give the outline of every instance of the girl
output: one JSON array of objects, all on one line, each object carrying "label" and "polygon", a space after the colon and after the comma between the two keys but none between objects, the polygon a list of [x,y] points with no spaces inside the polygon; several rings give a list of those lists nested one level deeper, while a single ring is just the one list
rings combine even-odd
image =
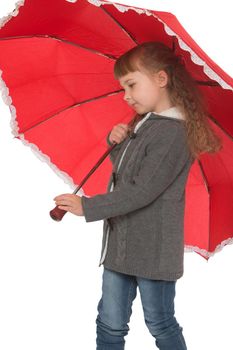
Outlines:
[{"label": "girl", "polygon": [[[102,296],[98,305],[96,350],[123,350],[133,304],[138,286],[144,313],[145,323],[153,337],[158,348],[162,350],[180,350],[187,349],[182,330],[174,315],[175,283],[183,274],[184,235],[183,231],[185,200],[185,186],[192,163],[204,152],[215,152],[222,148],[220,140],[210,127],[207,120],[207,112],[199,91],[181,61],[167,46],[157,42],[147,42],[133,48],[117,59],[114,68],[114,74],[125,91],[124,100],[138,113],[129,125],[117,124],[107,136],[108,144],[118,143],[109,156],[116,170],[109,184],[107,193],[94,196],[90,198],[69,194],[61,195],[55,198],[56,205],[76,215],[84,215],[87,222],[104,219],[103,244],[100,263],[104,265],[103,274]],[[128,138],[133,129],[134,137]]]}]

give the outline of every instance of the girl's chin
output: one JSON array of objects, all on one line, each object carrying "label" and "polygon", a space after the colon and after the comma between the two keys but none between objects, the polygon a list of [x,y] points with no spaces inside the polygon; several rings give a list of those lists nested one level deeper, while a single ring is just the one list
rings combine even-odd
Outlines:
[{"label": "girl's chin", "polygon": [[137,103],[135,103],[132,107],[137,113],[141,115],[144,114],[148,113],[148,111],[144,107]]},{"label": "girl's chin", "polygon": [[142,110],[142,106],[141,106],[137,103],[135,103],[132,107],[133,109],[137,111]]}]

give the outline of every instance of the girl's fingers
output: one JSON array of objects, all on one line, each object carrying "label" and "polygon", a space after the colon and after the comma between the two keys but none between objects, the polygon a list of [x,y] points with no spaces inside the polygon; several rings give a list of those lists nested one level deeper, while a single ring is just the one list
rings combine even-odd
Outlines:
[{"label": "girl's fingers", "polygon": [[120,133],[116,133],[115,135],[115,139],[116,137],[118,141],[121,141],[122,139],[122,134]]},{"label": "girl's fingers", "polygon": [[60,206],[59,204],[58,208],[66,211],[70,211],[71,208],[67,206]]},{"label": "girl's fingers", "polygon": [[123,130],[127,131],[128,127],[128,125],[126,124],[120,124],[122,123],[118,124]]},{"label": "girl's fingers", "polygon": [[125,131],[116,131],[114,135],[115,137],[115,139],[116,137],[118,142],[119,140],[119,142],[123,140],[127,136],[127,132]]},{"label": "girl's fingers", "polygon": [[123,141],[127,136],[129,129],[128,125],[124,124],[117,124],[117,125],[113,127],[111,138],[112,143],[114,140],[117,143],[119,143]]},{"label": "girl's fingers", "polygon": [[128,129],[128,127],[126,126],[122,127],[121,125],[120,128],[121,129],[118,129],[121,134],[125,135],[127,133]]},{"label": "girl's fingers", "polygon": [[56,205],[64,205],[71,206],[72,204],[73,203],[69,200],[65,199],[60,199],[62,200],[56,200]]},{"label": "girl's fingers", "polygon": [[55,201],[64,200],[71,200],[76,198],[74,197],[78,197],[76,195],[72,194],[63,194],[58,196],[57,195],[54,199]]},{"label": "girl's fingers", "polygon": [[75,194],[75,198],[72,194],[71,196],[61,197],[61,199],[57,199],[55,202],[57,206],[58,205],[69,206],[70,208],[74,208],[76,207],[78,203],[77,202],[77,197]]}]

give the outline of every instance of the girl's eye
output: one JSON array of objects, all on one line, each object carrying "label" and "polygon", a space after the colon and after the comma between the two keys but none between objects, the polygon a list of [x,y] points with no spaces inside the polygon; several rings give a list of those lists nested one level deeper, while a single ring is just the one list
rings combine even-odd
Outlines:
[{"label": "girl's eye", "polygon": [[133,84],[130,84],[127,86],[131,87],[135,85],[135,83],[131,83]]}]

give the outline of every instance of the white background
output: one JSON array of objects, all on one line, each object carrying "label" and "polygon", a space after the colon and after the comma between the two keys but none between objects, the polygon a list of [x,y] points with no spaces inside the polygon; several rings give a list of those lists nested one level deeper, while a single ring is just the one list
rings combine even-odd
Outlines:
[{"label": "white background", "polygon": [[[0,98],[0,145],[1,153],[0,210],[1,214],[0,227],[0,350],[56,350],[95,349],[95,320],[97,313],[97,304],[101,296],[102,267],[98,267],[102,236],[102,221],[86,223],[85,218],[67,213],[62,222],[55,222],[49,217],[49,212],[54,206],[53,198],[60,193],[70,193],[74,191],[58,177],[48,165],[37,158],[30,148],[25,146],[11,134],[10,119],[10,110]],[[189,350],[232,350],[233,298],[232,270],[233,264],[233,246],[229,245],[207,261],[195,253],[185,253],[185,274],[177,283],[176,306],[176,316],[183,329],[187,344]],[[133,0],[128,3],[174,13],[186,29],[213,60],[221,66],[228,74],[233,75],[232,38],[230,0],[216,1],[139,1]],[[133,305],[133,312],[130,323],[130,331],[126,339],[126,350],[155,350],[154,340],[145,326],[139,293]],[[0,19],[14,9],[14,1],[8,0],[0,3]]]}]

